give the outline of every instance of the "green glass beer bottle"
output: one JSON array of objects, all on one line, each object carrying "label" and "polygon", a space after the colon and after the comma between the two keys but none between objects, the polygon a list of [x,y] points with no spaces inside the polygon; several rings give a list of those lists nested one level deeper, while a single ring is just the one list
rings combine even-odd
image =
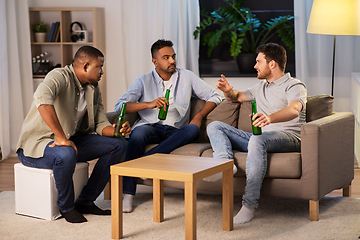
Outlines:
[{"label": "green glass beer bottle", "polygon": [[122,106],[121,111],[116,121],[115,131],[114,132],[114,136],[119,138],[124,136],[122,134],[120,131],[120,130],[122,127],[122,126],[126,121],[125,113],[126,111],[126,103],[123,103]]},{"label": "green glass beer bottle", "polygon": [[[166,107],[166,110],[164,110],[164,107],[161,108],[159,112],[158,118],[161,120],[165,120],[166,118],[169,106],[168,104]],[[169,103],[169,99],[170,89],[167,89],[166,92],[165,97],[168,101]]]},{"label": "green glass beer bottle", "polygon": [[[255,101],[251,101],[252,105],[252,110],[251,119],[252,125],[255,120],[252,119],[253,117],[257,112],[256,102]],[[258,135],[262,134],[262,131],[260,127],[255,127],[253,124],[252,127],[253,133],[254,135]]]}]

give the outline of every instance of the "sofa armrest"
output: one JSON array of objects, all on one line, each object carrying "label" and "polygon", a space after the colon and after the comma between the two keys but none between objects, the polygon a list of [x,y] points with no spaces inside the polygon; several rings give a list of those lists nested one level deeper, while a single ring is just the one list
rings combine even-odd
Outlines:
[{"label": "sofa armrest", "polygon": [[354,124],[355,122],[353,113],[349,112],[337,112],[329,116],[304,124],[301,129],[301,139],[302,175],[301,179],[302,189],[302,198],[316,201],[319,200],[328,193],[336,189],[342,188],[350,185],[354,175]]}]

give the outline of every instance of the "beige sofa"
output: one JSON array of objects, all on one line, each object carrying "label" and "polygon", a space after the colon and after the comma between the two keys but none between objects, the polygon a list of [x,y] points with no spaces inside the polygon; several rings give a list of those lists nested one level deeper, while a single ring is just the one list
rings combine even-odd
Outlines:
[{"label": "beige sofa", "polygon": [[[262,186],[261,195],[266,196],[289,198],[297,198],[309,200],[310,220],[319,220],[319,200],[327,194],[336,189],[343,189],[343,196],[349,196],[351,182],[354,176],[354,115],[349,112],[332,112],[333,97],[326,95],[308,97],[307,110],[307,123],[301,127],[301,137],[302,141],[301,152],[277,153],[268,154],[268,169]],[[213,152],[206,133],[206,125],[215,120],[222,121],[245,131],[252,131],[250,118],[251,106],[250,102],[242,103],[224,101],[211,112],[203,121],[200,136],[197,142],[176,149],[171,154],[194,156],[211,157]],[[234,159],[239,171],[234,176],[234,194],[243,194],[246,180],[245,178],[246,152],[234,151]],[[222,192],[222,185],[221,180],[211,183],[201,180],[197,185],[198,192]],[[204,100],[192,99],[191,117],[197,113],[204,104]],[[183,188],[183,182],[164,181],[164,187]],[[137,117],[137,114],[128,114],[127,119],[132,124]],[[107,113],[110,122],[114,122],[117,114],[113,113]],[[152,179],[144,180],[139,180],[139,184],[152,185]],[[151,149],[154,145],[148,145],[147,150]]]}]

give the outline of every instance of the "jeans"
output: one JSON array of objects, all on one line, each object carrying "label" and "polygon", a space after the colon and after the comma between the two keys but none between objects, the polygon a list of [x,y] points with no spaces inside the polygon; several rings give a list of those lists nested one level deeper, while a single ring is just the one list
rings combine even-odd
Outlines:
[{"label": "jeans", "polygon": [[[145,125],[141,125],[136,127],[132,132],[129,139],[125,157],[125,161],[132,160],[144,156],[150,155],[156,153],[161,153],[168,154],[177,148],[183,146],[192,142],[196,140],[199,135],[200,129],[197,125],[193,124],[189,124],[183,127],[178,129],[169,125],[155,124],[151,125],[147,124]],[[123,177],[123,193],[128,194],[135,195],[137,182],[138,178],[132,177]],[[147,144],[159,144],[151,149],[145,153],[145,149]]]},{"label": "jeans", "polygon": [[207,131],[213,151],[213,157],[218,158],[233,159],[233,154],[232,149],[244,152],[247,152],[246,167],[246,185],[244,194],[242,204],[250,208],[256,208],[258,205],[258,200],[260,196],[260,191],[265,174],[267,170],[267,153],[292,152],[300,152],[301,144],[300,139],[293,134],[288,132],[280,131],[263,132],[261,135],[255,135],[235,128],[222,122],[214,121],[207,126]]},{"label": "jeans", "polygon": [[99,158],[95,165],[91,175],[76,201],[77,203],[87,205],[92,205],[93,203],[103,190],[110,178],[110,166],[119,163],[126,149],[127,141],[123,138],[114,138],[102,136],[95,134],[83,134],[81,135],[73,136],[69,139],[74,142],[78,150],[78,154],[76,154],[75,149],[69,146],[57,146],[50,148],[51,141],[45,148],[43,157],[37,158],[26,157],[23,153],[23,149],[18,150],[18,157],[21,163],[26,166],[31,167],[47,169],[52,169],[58,194],[57,204],[62,212],[67,212],[71,210],[75,207],[74,198],[73,174],[77,162],[84,162]]}]

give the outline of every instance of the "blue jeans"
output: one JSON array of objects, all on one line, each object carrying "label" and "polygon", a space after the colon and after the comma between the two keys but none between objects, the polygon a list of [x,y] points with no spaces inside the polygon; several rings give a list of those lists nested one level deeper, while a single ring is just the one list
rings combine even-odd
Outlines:
[{"label": "blue jeans", "polygon": [[[132,132],[129,139],[125,157],[125,161],[132,160],[144,156],[150,155],[156,153],[163,153],[168,154],[177,148],[193,142],[198,138],[200,130],[198,126],[194,124],[189,124],[183,127],[178,129],[174,127],[168,125],[156,124],[151,125],[145,124],[147,125],[141,125],[136,127]],[[135,195],[137,182],[138,178],[130,177],[123,177],[123,193],[128,194]],[[147,144],[159,144],[151,149],[145,153],[145,149]]]},{"label": "blue jeans", "polygon": [[244,152],[247,152],[246,167],[246,185],[242,203],[244,205],[251,208],[256,208],[258,205],[258,200],[260,196],[260,191],[265,174],[267,170],[267,153],[288,152],[300,152],[301,143],[300,139],[293,134],[288,132],[280,131],[263,132],[261,135],[255,135],[235,128],[222,122],[214,121],[207,126],[207,131],[213,151],[213,157],[218,158],[233,159],[233,154],[232,149]]},{"label": "blue jeans", "polygon": [[78,155],[73,147],[65,146],[57,146],[50,148],[49,146],[52,142],[47,145],[44,151],[44,156],[40,158],[33,158],[24,156],[23,149],[18,149],[18,157],[22,164],[29,167],[48,169],[52,169],[58,194],[58,199],[57,204],[62,212],[67,212],[71,210],[75,207],[74,202],[74,196],[73,175],[75,168],[76,162],[84,162],[99,158],[87,183],[82,190],[80,195],[76,201],[78,204],[91,205],[100,194],[109,180],[110,176],[110,166],[119,163],[125,151],[127,143],[124,138],[114,138],[102,136],[95,134],[87,134],[85,135],[79,135],[71,137],[70,140],[74,142],[78,150]]}]

